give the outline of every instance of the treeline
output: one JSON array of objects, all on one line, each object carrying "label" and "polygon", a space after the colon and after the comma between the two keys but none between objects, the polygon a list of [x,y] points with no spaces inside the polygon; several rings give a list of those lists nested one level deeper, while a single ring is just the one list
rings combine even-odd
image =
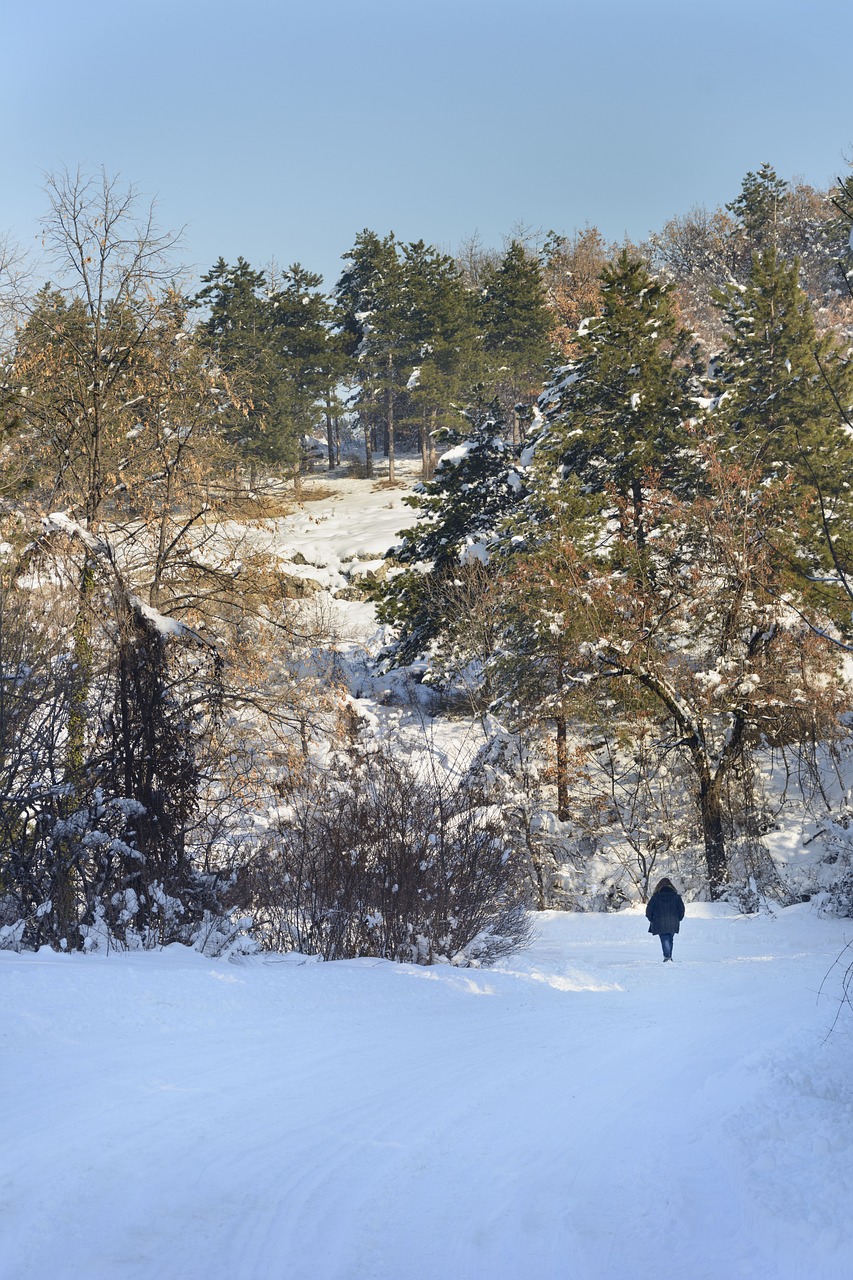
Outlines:
[{"label": "treeline", "polygon": [[[733,879],[732,852],[744,831],[761,840],[754,762],[761,748],[803,748],[831,736],[843,703],[835,643],[847,637],[849,404],[847,245],[853,186],[825,194],[786,184],[764,165],[726,209],[679,218],[644,246],[613,249],[593,229],[488,251],[471,241],[459,255],[362,231],[332,292],[312,272],[216,263],[194,292],[174,281],[174,244],[116,181],[77,173],[51,179],[42,241],[52,278],[44,284],[10,254],[4,264],[0,604],[0,931],[10,945],[82,947],[206,940],[212,948],[251,934],[261,945],[309,945],[329,955],[366,951],[412,959],[488,957],[524,933],[519,907],[531,885],[545,905],[568,839],[601,840],[603,811],[621,824],[639,892],[667,849],[653,838],[678,760],[686,767],[687,829],[704,837],[706,883],[718,893]],[[406,771],[364,728],[342,690],[322,622],[251,539],[252,517],[270,513],[266,477],[297,474],[304,441],[322,431],[332,466],[345,439],[359,439],[366,468],[382,448],[392,480],[396,449],[420,447],[424,473],[418,515],[378,604],[397,634],[385,662],[428,658],[428,679],[484,716],[497,709],[525,760],[548,732],[553,757],[535,802],[500,733],[448,796],[434,775]],[[540,816],[553,784],[560,830],[549,844]],[[356,776],[364,803],[343,803]],[[429,835],[415,858],[412,830]]]},{"label": "treeline", "polygon": [[241,258],[232,267],[221,260],[203,278],[203,286],[190,303],[206,312],[195,333],[228,377],[239,398],[239,412],[229,427],[234,439],[253,457],[268,463],[297,463],[300,437],[324,433],[330,467],[341,462],[341,420],[362,437],[365,468],[370,475],[377,447],[388,457],[389,480],[395,480],[395,448],[418,443],[426,472],[434,465],[436,433],[453,425],[478,387],[501,399],[519,437],[518,416],[538,392],[552,348],[553,319],[537,259],[514,240],[503,255],[489,255],[478,267],[479,284],[474,288],[458,260],[422,242],[406,243],[365,230],[345,257],[345,268],[332,295],[322,292],[320,278],[296,264],[287,270],[256,271]]},{"label": "treeline", "polygon": [[[458,426],[460,414],[476,400],[500,403],[512,440],[518,441],[551,367],[574,353],[578,325],[600,306],[600,271],[620,252],[593,227],[571,235],[519,235],[500,252],[486,248],[473,236],[454,256],[422,241],[408,243],[364,229],[344,258],[344,268],[332,291],[324,291],[321,279],[300,266],[257,270],[241,258],[232,266],[220,259],[204,277],[191,306],[204,308],[196,332],[239,388],[244,417],[235,426],[235,436],[265,461],[294,462],[300,435],[324,435],[330,467],[340,461],[341,422],[362,436],[368,471],[377,447],[387,456],[393,481],[395,445],[421,449],[425,475],[434,467],[437,432]],[[838,264],[848,261],[844,187],[822,193],[802,183],[788,184],[767,164],[745,177],[739,196],[713,212],[699,208],[674,219],[632,252],[675,288],[681,322],[694,334],[706,361],[724,340],[725,323],[713,301],[715,290],[750,279],[752,255],[772,246],[784,262],[798,261],[800,283],[813,305],[820,330],[845,324],[850,302]]]}]

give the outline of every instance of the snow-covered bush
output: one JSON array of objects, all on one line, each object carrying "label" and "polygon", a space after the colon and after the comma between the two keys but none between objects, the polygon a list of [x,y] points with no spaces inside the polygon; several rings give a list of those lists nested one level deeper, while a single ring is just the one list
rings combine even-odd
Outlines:
[{"label": "snow-covered bush", "polygon": [[825,820],[822,832],[825,855],[813,871],[813,888],[817,891],[820,913],[827,916],[846,918],[853,917],[853,827],[850,816],[845,807],[845,811]]},{"label": "snow-covered bush", "polygon": [[487,739],[472,761],[469,770],[470,779],[500,808],[507,833],[520,854],[520,863],[528,882],[532,903],[539,909],[565,906],[560,893],[559,872],[563,853],[559,836],[555,840],[554,833],[561,825],[544,806],[542,765],[530,741],[520,733],[510,731],[492,716],[482,720]]},{"label": "snow-covered bush", "polygon": [[521,946],[527,938],[524,857],[501,813],[469,779],[451,780],[429,759],[421,769],[393,755],[389,747],[375,747],[363,753],[340,753],[325,769],[314,768],[286,796],[269,849],[253,864],[252,893],[256,935],[266,948],[299,951],[332,959],[369,955],[422,964],[444,961],[462,965],[488,962]]}]

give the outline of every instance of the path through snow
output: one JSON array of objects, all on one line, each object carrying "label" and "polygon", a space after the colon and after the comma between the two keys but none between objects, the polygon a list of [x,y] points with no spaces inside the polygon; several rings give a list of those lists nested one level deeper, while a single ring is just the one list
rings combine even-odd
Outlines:
[{"label": "path through snow", "polygon": [[290,957],[214,963],[186,950],[103,957],[0,954],[3,1042],[0,1089],[4,1134],[0,1179],[0,1270],[5,1280],[482,1280],[793,1280],[847,1280],[853,1273],[853,1083],[849,1010],[830,1034],[841,977],[836,970],[820,1000],[817,989],[853,928],[853,923],[819,921],[806,906],[770,918],[741,918],[695,903],[676,942],[676,964],[664,966],[639,914],[538,916],[534,946],[496,970],[423,969],[367,960],[324,965]]}]

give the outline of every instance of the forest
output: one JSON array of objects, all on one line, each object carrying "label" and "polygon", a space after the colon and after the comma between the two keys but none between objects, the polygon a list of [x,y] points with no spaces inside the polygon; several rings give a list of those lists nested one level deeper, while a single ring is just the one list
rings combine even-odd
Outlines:
[{"label": "forest", "polygon": [[[479,965],[521,945],[536,909],[606,910],[646,899],[659,875],[675,874],[691,899],[725,899],[748,911],[815,898],[827,914],[853,915],[849,657],[853,636],[853,175],[822,192],[761,164],[720,207],[677,214],[643,244],[609,244],[592,225],[568,234],[518,229],[497,249],[472,236],[454,251],[365,229],[357,234],[332,288],[306,266],[217,261],[196,281],[180,275],[178,237],[162,231],[134,190],[104,172],[66,171],[49,177],[38,259],[2,248],[0,390],[0,948],[96,951],[186,942],[211,955],[254,949]],[[381,565],[328,594],[286,572],[267,535],[314,491],[345,479],[362,481],[379,506],[404,487],[408,516]],[[334,627],[335,595],[374,617],[380,639],[357,671]],[[436,749],[436,726],[476,727],[475,747],[454,755]],[[400,715],[423,724],[421,748],[394,731]],[[794,829],[806,860],[778,857]],[[365,687],[386,691],[367,706]]]}]

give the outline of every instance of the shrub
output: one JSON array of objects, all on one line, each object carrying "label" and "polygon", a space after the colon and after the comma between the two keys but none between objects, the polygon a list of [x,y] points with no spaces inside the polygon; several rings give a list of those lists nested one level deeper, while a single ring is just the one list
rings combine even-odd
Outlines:
[{"label": "shrub", "polygon": [[454,780],[429,765],[419,770],[382,748],[363,754],[346,753],[336,757],[329,768],[314,768],[287,797],[267,851],[255,863],[251,880],[256,932],[265,947],[321,955],[327,960],[369,955],[424,964],[443,961],[461,965],[489,962],[521,946],[530,936],[524,901],[525,858],[513,842],[501,815],[469,779]]}]

